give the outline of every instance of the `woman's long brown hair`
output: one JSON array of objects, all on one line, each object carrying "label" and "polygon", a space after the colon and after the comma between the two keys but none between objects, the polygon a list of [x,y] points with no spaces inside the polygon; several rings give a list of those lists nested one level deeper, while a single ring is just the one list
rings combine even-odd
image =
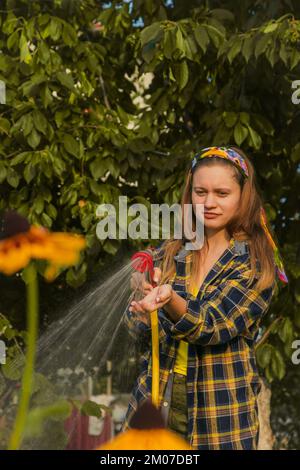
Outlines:
[{"label": "woman's long brown hair", "polygon": [[[257,186],[254,169],[250,160],[240,148],[235,146],[229,146],[242,155],[246,162],[248,169],[250,175],[246,179],[242,174],[230,161],[216,157],[212,157],[204,159],[198,161],[192,174],[190,167],[187,171],[185,183],[181,200],[182,220],[183,233],[185,233],[184,228],[184,216],[185,204],[192,204],[192,190],[193,174],[198,167],[218,165],[229,166],[234,169],[234,175],[241,189],[241,196],[239,210],[226,228],[230,236],[240,241],[247,240],[249,244],[250,252],[251,275],[249,278],[249,286],[257,276],[258,280],[255,285],[255,289],[261,291],[269,287],[273,284],[275,277],[275,270],[273,250],[261,224],[260,215],[260,211],[263,204],[263,199]],[[162,276],[160,284],[168,283],[175,275],[176,267],[174,257],[184,245],[185,241],[183,238],[179,239],[172,237],[163,243],[162,248],[164,254],[161,262]],[[201,253],[202,249],[198,250],[191,250],[192,254],[191,277],[190,279],[191,285],[195,285],[198,271],[201,265]],[[196,224],[194,211],[192,217],[192,226],[194,233]],[[204,235],[204,246],[208,247],[208,241]],[[271,233],[270,225],[268,227]]]}]

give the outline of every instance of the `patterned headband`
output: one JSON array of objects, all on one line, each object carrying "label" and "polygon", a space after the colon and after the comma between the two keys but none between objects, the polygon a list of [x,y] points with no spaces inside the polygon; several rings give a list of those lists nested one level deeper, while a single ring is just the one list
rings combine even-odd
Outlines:
[{"label": "patterned headband", "polygon": [[[245,159],[238,153],[233,149],[229,147],[220,147],[214,146],[212,147],[204,148],[197,154],[194,157],[191,164],[191,172],[193,172],[199,160],[208,157],[217,157],[226,159],[232,162],[239,170],[246,179],[249,175],[249,171]],[[262,227],[266,235],[273,250],[274,255],[274,259],[278,278],[284,283],[288,283],[288,279],[284,269],[284,265],[280,256],[279,250],[272,237],[270,231],[267,226],[267,219],[265,211],[263,207],[261,207],[260,215],[260,219]]]},{"label": "patterned headband", "polygon": [[192,171],[193,171],[198,161],[203,158],[216,156],[222,158],[226,159],[232,162],[242,173],[245,177],[249,176],[248,168],[246,163],[243,157],[233,149],[226,147],[218,147],[210,147],[202,149],[200,153],[199,153],[193,158],[191,167]]}]

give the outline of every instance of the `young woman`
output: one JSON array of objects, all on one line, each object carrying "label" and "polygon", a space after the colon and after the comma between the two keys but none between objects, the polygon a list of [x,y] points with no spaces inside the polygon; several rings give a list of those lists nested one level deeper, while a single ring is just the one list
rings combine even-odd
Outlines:
[{"label": "young woman", "polygon": [[[204,204],[204,244],[201,249],[186,251],[184,239],[167,239],[155,253],[157,269],[155,273],[159,286],[154,288],[144,282],[142,287],[145,297],[139,301],[133,301],[126,312],[125,320],[131,333],[151,339],[149,313],[158,308],[160,348],[160,404],[168,427],[187,439],[194,450],[217,449],[257,449],[259,429],[257,397],[261,387],[253,347],[258,334],[259,326],[270,305],[276,286],[276,273],[283,282],[287,281],[279,254],[267,226],[261,198],[258,193],[253,166],[245,154],[238,147],[210,147],[203,150],[195,156],[188,171],[181,203],[183,212],[186,204],[193,204],[193,227],[195,231],[195,204]],[[151,347],[141,359],[141,372],[134,386],[122,430],[130,428],[130,420],[139,404],[151,396]]]}]

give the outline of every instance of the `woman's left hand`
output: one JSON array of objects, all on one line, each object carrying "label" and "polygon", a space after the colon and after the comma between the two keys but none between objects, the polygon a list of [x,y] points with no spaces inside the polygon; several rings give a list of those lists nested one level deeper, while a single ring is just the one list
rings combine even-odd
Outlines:
[{"label": "woman's left hand", "polygon": [[172,286],[168,284],[163,284],[163,285],[155,287],[152,291],[141,300],[139,301],[132,301],[129,309],[131,312],[144,314],[149,313],[153,311],[163,307],[167,303],[169,302],[172,296]]}]

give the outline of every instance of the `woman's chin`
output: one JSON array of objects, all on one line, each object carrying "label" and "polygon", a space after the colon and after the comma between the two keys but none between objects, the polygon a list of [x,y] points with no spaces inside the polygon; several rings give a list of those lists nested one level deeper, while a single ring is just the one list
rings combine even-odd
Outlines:
[{"label": "woman's chin", "polygon": [[212,219],[213,220],[209,220],[205,221],[204,230],[208,230],[219,231],[226,229],[226,222],[220,223],[220,220],[217,221]]},{"label": "woman's chin", "polygon": [[221,221],[220,220],[212,219],[206,219],[204,225],[208,228],[212,227],[215,228],[220,228],[220,229],[224,227],[224,224],[219,222]]}]

